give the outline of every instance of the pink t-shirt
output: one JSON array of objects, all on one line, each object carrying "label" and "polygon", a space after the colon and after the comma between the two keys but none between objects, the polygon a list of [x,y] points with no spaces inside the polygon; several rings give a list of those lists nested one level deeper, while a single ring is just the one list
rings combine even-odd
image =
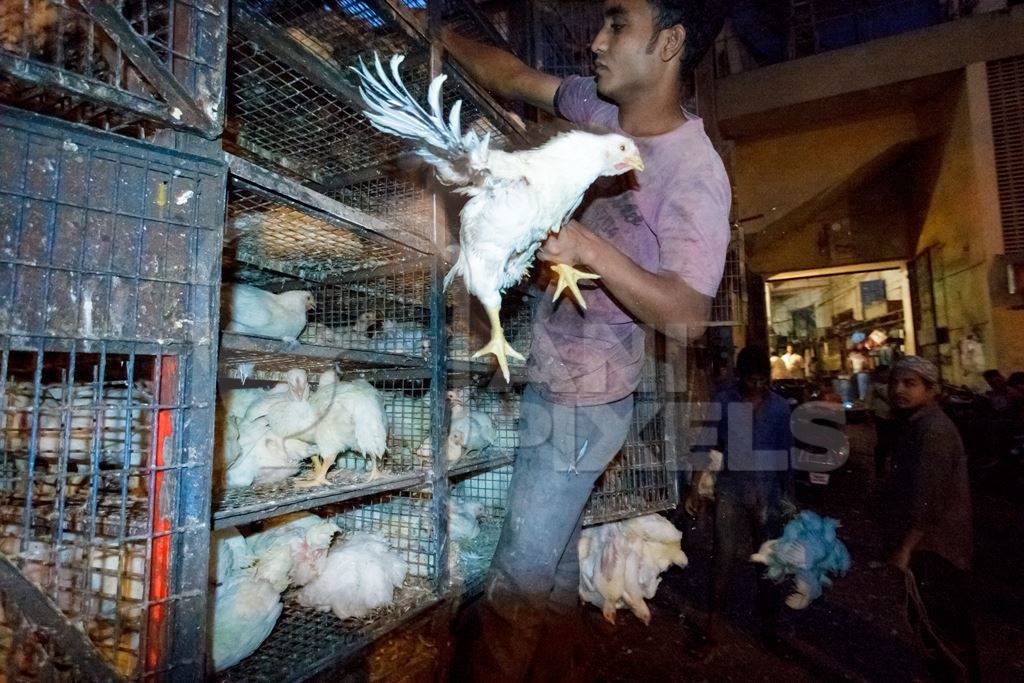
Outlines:
[{"label": "pink t-shirt", "polygon": [[[656,136],[635,138],[645,164],[645,171],[635,175],[636,188],[631,176],[598,179],[584,201],[580,222],[609,241],[649,272],[673,271],[697,291],[713,298],[721,280],[730,236],[729,217],[731,198],[729,181],[723,165],[697,117],[687,114],[687,120],[675,130]],[[533,340],[528,366],[528,378],[550,401],[580,405],[597,405],[618,400],[632,393],[638,384],[645,353],[645,333],[633,316],[598,283],[580,283],[588,308],[584,313],[569,296],[551,304],[552,288],[541,298],[534,311]],[[599,98],[593,78],[571,77],[564,79],[555,98],[559,115],[574,123],[619,133],[618,107]]]}]

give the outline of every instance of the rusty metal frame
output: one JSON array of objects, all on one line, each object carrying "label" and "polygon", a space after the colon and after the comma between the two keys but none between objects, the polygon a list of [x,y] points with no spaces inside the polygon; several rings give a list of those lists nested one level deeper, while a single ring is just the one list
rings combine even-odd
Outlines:
[{"label": "rusty metal frame", "polygon": [[103,0],[78,0],[87,13],[108,35],[134,65],[161,94],[171,108],[171,119],[210,138],[219,135],[220,126],[204,112],[197,101],[157,57],[152,50],[136,32],[118,10]]},{"label": "rusty metal frame", "polygon": [[60,649],[75,669],[76,679],[102,682],[116,682],[124,680],[102,660],[84,632],[70,623],[60,610],[5,557],[0,554],[0,592],[9,597],[35,628],[47,630],[52,636],[52,641],[60,643]]}]

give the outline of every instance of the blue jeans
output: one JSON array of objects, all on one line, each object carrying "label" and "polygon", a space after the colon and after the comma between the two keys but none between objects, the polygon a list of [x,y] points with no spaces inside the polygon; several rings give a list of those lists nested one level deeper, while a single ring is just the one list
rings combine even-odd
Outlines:
[{"label": "blue jeans", "polygon": [[[632,417],[633,397],[600,406],[564,406],[547,401],[530,385],[524,393],[519,431],[520,443],[509,493],[509,505],[500,538],[485,585],[485,592],[470,618],[472,632],[462,639],[454,664],[459,670],[454,680],[518,681],[543,679],[544,675],[530,668],[545,627],[558,631],[570,630],[578,604],[579,567],[577,549],[583,513],[595,482],[624,444]],[[561,670],[559,678],[566,679],[568,672]]]},{"label": "blue jeans", "polygon": [[[781,506],[780,488],[755,482],[724,480],[728,473],[722,475],[716,492],[713,551],[709,607],[711,619],[718,618],[724,610],[728,591],[736,566],[751,567],[748,556],[758,550],[762,543],[781,536],[784,527]],[[762,632],[774,634],[783,598],[781,587],[765,577],[761,565],[752,565],[757,572],[757,592],[756,601]]]}]

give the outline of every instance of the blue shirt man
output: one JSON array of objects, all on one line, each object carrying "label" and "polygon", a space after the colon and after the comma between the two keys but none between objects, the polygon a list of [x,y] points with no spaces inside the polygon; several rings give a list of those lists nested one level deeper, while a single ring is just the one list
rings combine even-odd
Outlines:
[{"label": "blue shirt man", "polygon": [[[790,468],[790,454],[793,444],[788,402],[770,390],[770,360],[766,350],[747,346],[737,357],[737,385],[720,393],[716,399],[721,409],[718,436],[718,447],[724,455],[723,470],[719,473],[715,494],[714,541],[707,632],[709,643],[714,647],[721,639],[721,619],[728,587],[737,559],[756,551],[764,541],[781,536],[783,524],[783,499],[792,497],[793,478]],[[777,586],[759,575],[757,601],[763,640],[771,647],[777,642],[776,627],[782,596]]]}]

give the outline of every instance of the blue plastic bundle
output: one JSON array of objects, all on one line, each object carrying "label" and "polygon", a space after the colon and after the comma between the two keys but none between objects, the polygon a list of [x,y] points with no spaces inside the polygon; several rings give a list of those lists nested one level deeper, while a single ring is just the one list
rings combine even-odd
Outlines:
[{"label": "blue plastic bundle", "polygon": [[802,511],[786,525],[782,537],[765,542],[750,560],[766,565],[766,576],[780,582],[792,576],[797,590],[786,599],[786,604],[793,609],[804,609],[815,599],[821,595],[823,587],[831,585],[830,575],[842,575],[851,567],[851,558],[844,544],[837,537],[838,519],[824,518],[811,511]]}]

